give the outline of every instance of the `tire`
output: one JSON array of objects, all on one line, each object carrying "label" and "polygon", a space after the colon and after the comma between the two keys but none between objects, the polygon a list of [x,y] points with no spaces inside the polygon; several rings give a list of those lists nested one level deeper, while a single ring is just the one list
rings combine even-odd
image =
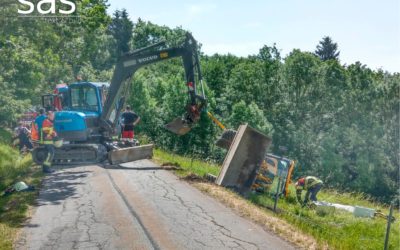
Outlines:
[{"label": "tire", "polygon": [[39,165],[42,165],[47,157],[48,151],[45,147],[40,146],[35,148],[34,148],[32,152],[32,158],[35,163]]}]

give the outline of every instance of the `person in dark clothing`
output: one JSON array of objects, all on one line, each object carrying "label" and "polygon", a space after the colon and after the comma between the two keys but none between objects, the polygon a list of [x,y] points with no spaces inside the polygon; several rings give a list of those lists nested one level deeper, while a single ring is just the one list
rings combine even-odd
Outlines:
[{"label": "person in dark clothing", "polygon": [[125,139],[133,139],[134,137],[134,126],[135,126],[140,122],[140,118],[136,113],[132,111],[130,106],[128,105],[126,108],[125,112],[122,113],[121,117],[122,125],[121,123],[122,129],[122,138]]},{"label": "person in dark clothing", "polygon": [[19,145],[19,151],[22,151],[24,147],[25,147],[30,150],[33,149],[33,146],[29,139],[30,135],[30,132],[28,128],[21,122],[17,128],[16,129],[16,134],[14,138],[18,138],[19,142],[18,147]]}]

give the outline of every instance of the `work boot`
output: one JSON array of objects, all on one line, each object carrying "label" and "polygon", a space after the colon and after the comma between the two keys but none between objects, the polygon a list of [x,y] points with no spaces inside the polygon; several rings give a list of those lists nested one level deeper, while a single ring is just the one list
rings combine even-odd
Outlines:
[{"label": "work boot", "polygon": [[44,166],[43,164],[42,168],[42,172],[47,174],[55,172],[54,171],[54,170],[47,166]]}]

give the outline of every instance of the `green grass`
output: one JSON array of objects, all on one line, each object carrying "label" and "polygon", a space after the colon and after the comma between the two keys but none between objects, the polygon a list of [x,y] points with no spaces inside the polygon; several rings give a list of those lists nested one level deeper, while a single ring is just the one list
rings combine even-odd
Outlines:
[{"label": "green grass", "polygon": [[16,192],[7,196],[2,195],[5,189],[11,185],[19,181],[23,181],[29,185],[34,185],[35,187],[39,187],[42,179],[42,174],[39,168],[32,166],[32,160],[30,155],[20,156],[18,152],[6,145],[0,144],[0,249],[12,249],[12,245],[18,230],[26,220],[29,206],[34,204],[38,191],[30,192]]},{"label": "green grass", "polygon": [[12,132],[8,129],[5,129],[0,127],[0,143],[9,144],[11,141],[12,136]]},{"label": "green grass", "polygon": [[[369,219],[371,218],[357,218],[348,212],[336,209],[333,214],[318,215],[315,210],[311,210],[307,208],[301,208],[295,201],[294,195],[289,198],[291,202],[281,199],[277,206],[282,211],[278,216],[284,219],[302,230],[302,231],[311,235],[321,243],[326,242],[332,249],[383,249],[386,228],[386,220],[379,218]],[[380,209],[383,213],[388,214],[388,208],[382,204],[374,203],[364,199],[362,194],[338,193],[331,190],[322,191],[318,196],[319,200],[349,205],[359,205],[371,208]],[[390,249],[400,249],[400,240],[399,229],[400,225],[398,212],[395,213],[396,220],[392,227],[390,237]],[[254,195],[250,198],[254,203],[265,207],[269,207],[273,206],[273,200],[271,196],[267,194],[261,195]]]},{"label": "green grass", "polygon": [[[295,198],[295,190],[293,184],[290,187],[290,196],[287,200],[280,199],[277,206],[281,212],[277,216],[285,220],[303,232],[313,236],[322,246],[325,242],[333,249],[383,249],[386,229],[386,220],[379,218],[370,219],[368,218],[356,218],[350,213],[345,211],[337,210],[332,214],[322,215],[318,215],[315,210],[300,207]],[[197,159],[193,161],[189,158],[172,154],[156,148],[154,158],[159,163],[170,163],[174,165],[178,165],[183,169],[178,171],[179,176],[186,176],[192,174],[202,176],[206,173],[218,175],[220,168],[218,165],[207,163]],[[366,195],[359,193],[341,193],[334,190],[322,190],[318,195],[319,200],[347,205],[357,205],[381,210],[384,214],[388,214],[388,207],[383,204],[372,202]],[[397,210],[394,215],[396,219],[391,228],[389,249],[400,249],[400,222],[399,213]],[[273,207],[273,199],[270,192],[263,194],[253,194],[249,198],[253,203],[262,207]],[[276,182],[271,186],[272,194],[276,189]]]},{"label": "green grass", "polygon": [[171,153],[169,153],[160,149],[154,149],[154,160],[161,164],[170,164],[175,166],[179,166],[181,169],[176,171],[178,175],[184,177],[193,174],[197,175],[200,177],[204,177],[208,173],[215,175],[218,175],[220,168],[218,165],[210,163],[205,162],[198,159],[193,159],[186,157],[181,156]]}]

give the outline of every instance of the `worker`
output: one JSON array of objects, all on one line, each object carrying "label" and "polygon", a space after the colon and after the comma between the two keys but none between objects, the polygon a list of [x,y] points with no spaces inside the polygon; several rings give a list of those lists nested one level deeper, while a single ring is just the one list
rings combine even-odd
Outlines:
[{"label": "worker", "polygon": [[39,114],[35,119],[35,120],[32,125],[31,131],[32,131],[31,137],[33,141],[38,141],[42,139],[42,135],[41,134],[42,130],[42,126],[43,122],[46,118],[44,107],[39,109]]},{"label": "worker", "polygon": [[14,139],[18,138],[19,142],[18,143],[19,147],[19,151],[22,152],[25,146],[28,150],[34,149],[33,148],[33,146],[29,139],[30,135],[30,133],[29,129],[25,126],[23,122],[20,122],[18,127],[15,130],[15,135]]},{"label": "worker", "polygon": [[[317,201],[317,197],[316,196],[322,187],[323,183],[322,180],[318,179],[317,177],[311,176],[306,176],[308,177],[303,177],[298,180],[295,185],[296,187],[296,193],[297,199],[302,205],[303,206],[307,205],[307,204],[310,198],[311,200],[312,201]],[[301,199],[301,194],[303,190],[307,191],[304,199],[304,203]]]},{"label": "worker", "polygon": [[53,123],[54,119],[54,114],[52,111],[48,111],[47,116],[42,123],[41,136],[42,134],[40,143],[45,147],[47,151],[47,155],[44,162],[43,161],[42,171],[45,173],[51,173],[55,171],[51,169],[51,167],[52,161],[54,157],[55,151],[55,146],[61,146],[62,142],[57,138],[57,134],[55,130],[54,129]]},{"label": "worker", "polygon": [[140,122],[140,118],[136,113],[132,111],[130,106],[128,104],[125,109],[125,113],[124,111],[121,116],[121,120],[122,124],[121,123],[122,138],[124,139],[133,140],[134,136],[134,127]]}]

